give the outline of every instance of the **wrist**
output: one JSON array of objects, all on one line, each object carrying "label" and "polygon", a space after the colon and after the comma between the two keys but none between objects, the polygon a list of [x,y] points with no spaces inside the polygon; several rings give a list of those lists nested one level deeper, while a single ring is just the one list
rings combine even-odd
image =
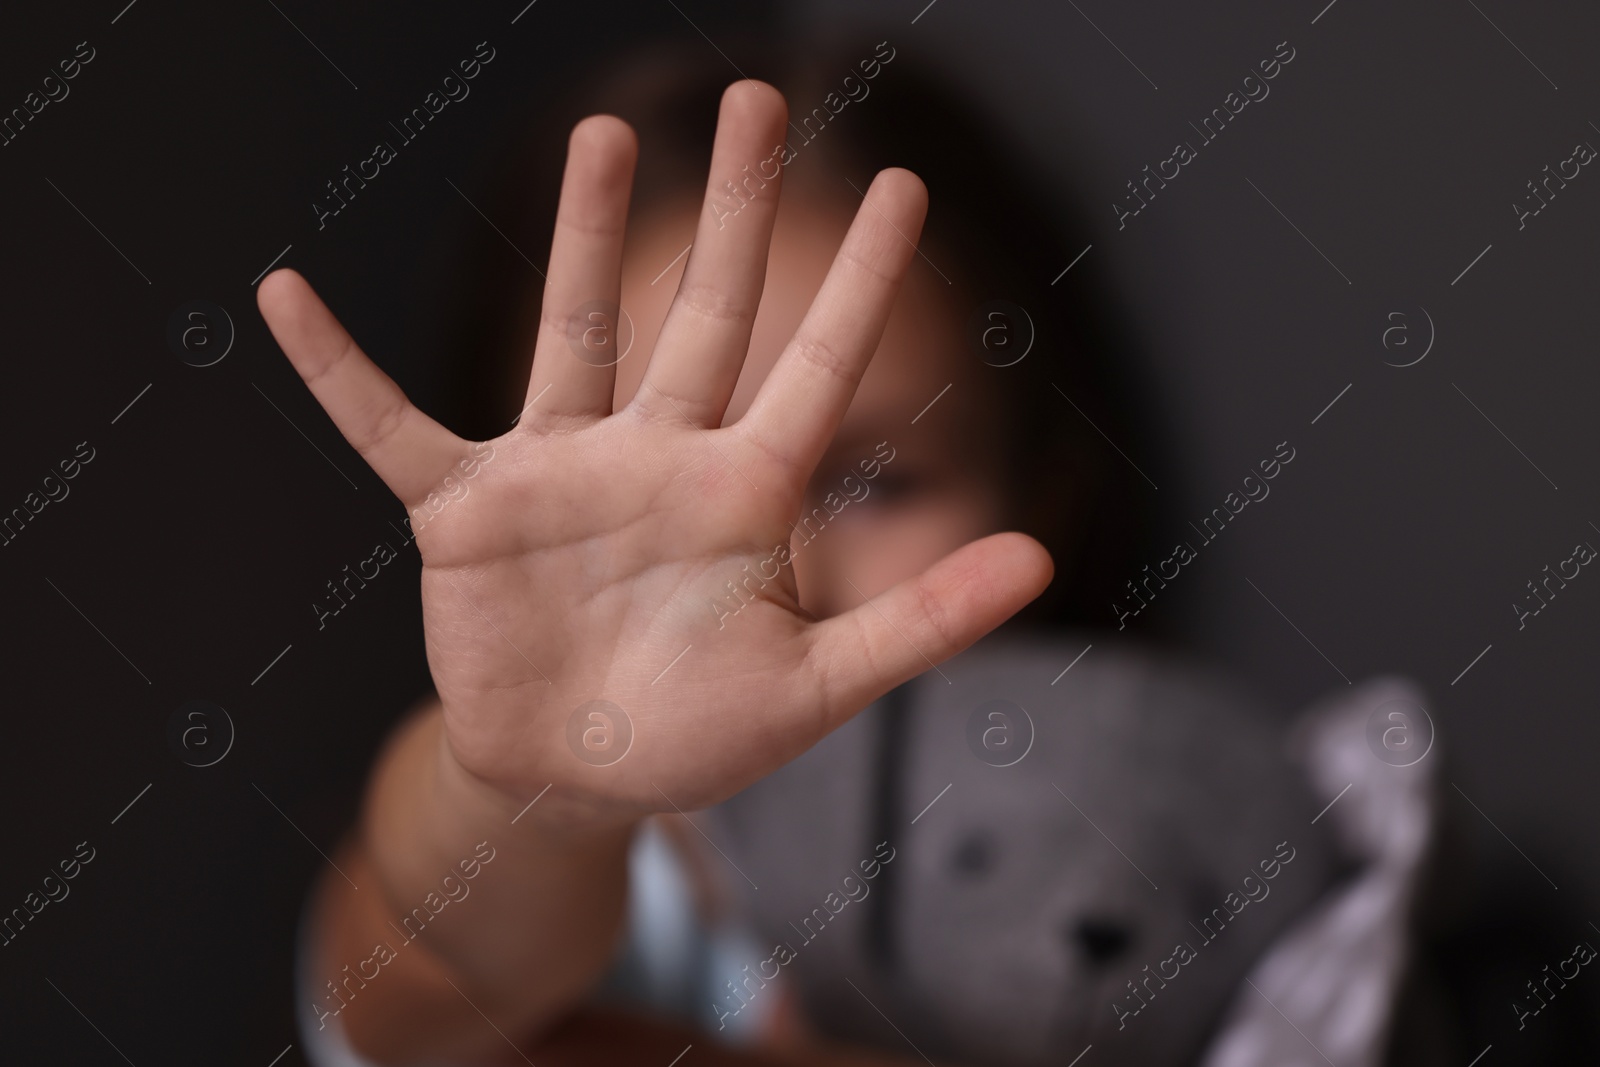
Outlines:
[{"label": "wrist", "polygon": [[443,725],[442,714],[434,714],[430,725],[434,743],[435,789],[445,804],[469,816],[475,824],[512,827],[512,832],[538,833],[543,837],[577,847],[592,839],[628,839],[642,818],[640,814],[596,803],[553,782],[522,790],[509,789],[475,773],[456,756]]}]

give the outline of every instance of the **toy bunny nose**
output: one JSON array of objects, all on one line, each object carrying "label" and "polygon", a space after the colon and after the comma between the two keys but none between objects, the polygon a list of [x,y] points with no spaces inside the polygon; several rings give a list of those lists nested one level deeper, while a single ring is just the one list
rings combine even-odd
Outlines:
[{"label": "toy bunny nose", "polygon": [[1068,942],[1083,953],[1091,964],[1099,966],[1109,963],[1124,953],[1133,941],[1133,933],[1127,926],[1114,920],[1103,918],[1087,918],[1070,925],[1066,931]]}]

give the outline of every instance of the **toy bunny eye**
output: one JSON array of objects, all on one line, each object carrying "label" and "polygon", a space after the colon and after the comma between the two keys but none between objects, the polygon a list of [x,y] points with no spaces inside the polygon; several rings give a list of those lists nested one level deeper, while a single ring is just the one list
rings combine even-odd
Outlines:
[{"label": "toy bunny eye", "polygon": [[995,865],[995,850],[992,838],[988,834],[981,832],[973,832],[963,838],[952,852],[950,863],[955,873],[967,877],[980,877],[988,873]]},{"label": "toy bunny eye", "polygon": [[1090,918],[1079,921],[1071,931],[1071,939],[1088,958],[1090,963],[1097,966],[1107,964],[1124,953],[1133,941],[1133,933],[1127,926],[1114,920],[1099,918]]}]

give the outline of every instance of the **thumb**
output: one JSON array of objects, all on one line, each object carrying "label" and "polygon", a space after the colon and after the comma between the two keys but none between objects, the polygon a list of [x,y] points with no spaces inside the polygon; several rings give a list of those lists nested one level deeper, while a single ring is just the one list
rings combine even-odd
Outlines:
[{"label": "thumb", "polygon": [[816,625],[809,654],[822,680],[826,703],[826,730],[835,728],[889,690],[961,652],[1016,613],[1045,589],[1053,575],[1053,564],[1042,544],[1020,533],[1002,533],[967,544],[917,576],[843,614]]}]

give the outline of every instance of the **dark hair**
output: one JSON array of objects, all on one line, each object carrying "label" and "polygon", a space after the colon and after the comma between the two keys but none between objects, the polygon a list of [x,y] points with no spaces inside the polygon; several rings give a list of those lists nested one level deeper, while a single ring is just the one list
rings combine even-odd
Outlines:
[{"label": "dark hair", "polygon": [[[1041,539],[1057,561],[1057,581],[1022,617],[1029,622],[1103,627],[1114,618],[1111,602],[1152,552],[1153,490],[1116,449],[1137,439],[1141,470],[1159,479],[1166,475],[1157,419],[1136,420],[1126,399],[1129,374],[1139,363],[1126,319],[1093,271],[1081,270],[1053,283],[1088,238],[1060,196],[1045,196],[1043,177],[995,134],[995,124],[907,55],[873,43],[803,47],[786,41],[783,53],[741,46],[742,71],[778,86],[790,102],[793,163],[784,171],[785,193],[833,198],[852,209],[875,172],[890,165],[915,171],[929,187],[931,207],[921,243],[970,306],[961,308],[975,363],[985,354],[979,346],[987,308],[1003,300],[1032,321],[1033,349],[1016,365],[983,367],[1004,407],[1002,453],[1013,525]],[[567,133],[586,114],[613,113],[633,125],[641,145],[631,213],[636,219],[678,196],[698,201],[703,194],[720,96],[738,74],[709,51],[657,46],[607,68],[604,77],[542,108],[530,132],[510,148],[490,184],[489,211],[506,238],[480,234],[467,270],[457,276],[459,306],[440,415],[466,435],[479,438],[501,434],[519,409],[521,397],[504,396],[508,361],[524,358],[541,281],[517,248],[538,257],[549,248]],[[883,57],[890,56],[868,80],[862,65]]]}]

